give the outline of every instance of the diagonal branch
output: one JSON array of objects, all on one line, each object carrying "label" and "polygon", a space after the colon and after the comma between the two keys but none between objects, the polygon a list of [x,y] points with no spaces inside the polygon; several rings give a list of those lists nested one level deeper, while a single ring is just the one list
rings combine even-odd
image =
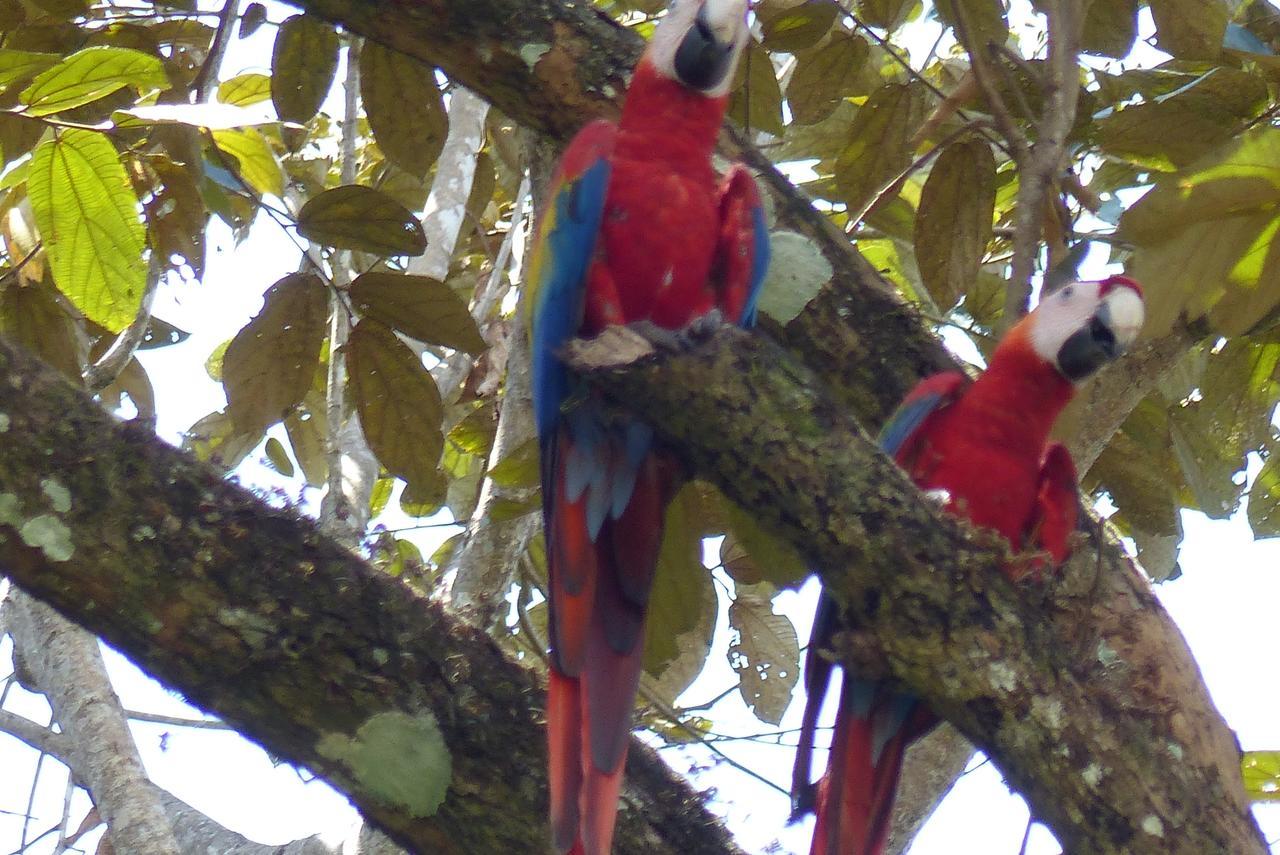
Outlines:
[{"label": "diagonal branch", "polygon": [[569,361],[632,412],[643,412],[664,439],[764,525],[806,552],[826,586],[876,638],[894,675],[995,759],[1068,851],[1107,853],[1263,853],[1265,846],[1251,816],[1240,773],[1238,744],[1212,704],[1198,669],[1177,628],[1113,539],[1099,529],[1083,534],[1063,573],[1046,586],[1015,586],[1000,573],[1009,556],[994,537],[974,530],[930,505],[803,366],[760,338],[727,329],[684,354],[656,356],[650,343],[625,328],[613,328],[594,341],[570,345]]},{"label": "diagonal branch", "polygon": [[[375,570],[288,509],[272,508],[134,425],[118,423],[51,369],[0,339],[0,565],[13,583],[78,620],[163,680],[277,754],[316,772],[349,795],[367,817],[411,850],[453,853],[535,851],[545,838],[545,777],[540,686],[533,672],[510,661],[493,640]],[[729,853],[738,851],[692,790],[638,741],[628,764],[628,805],[619,828],[618,853]],[[452,767],[443,804],[434,804],[437,755],[426,748],[431,732],[440,734]]]}]

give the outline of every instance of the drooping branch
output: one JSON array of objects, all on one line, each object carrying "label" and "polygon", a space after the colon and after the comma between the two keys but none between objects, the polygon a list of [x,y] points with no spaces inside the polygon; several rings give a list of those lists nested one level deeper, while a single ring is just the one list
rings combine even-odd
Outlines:
[{"label": "drooping branch", "polygon": [[1101,528],[1080,535],[1073,559],[1045,586],[1010,584],[1000,571],[1010,557],[992,535],[975,531],[929,505],[804,367],[768,342],[731,329],[679,356],[656,355],[648,342],[629,330],[613,328],[594,341],[572,343],[569,360],[596,385],[648,419],[694,466],[767,527],[805,551],[828,589],[859,618],[892,674],[991,755],[1068,851],[1106,853],[1265,852],[1242,786],[1238,744],[1215,709],[1184,639],[1141,576]]},{"label": "drooping branch", "polygon": [[[535,851],[545,839],[545,787],[540,688],[533,672],[509,661],[493,640],[372,569],[289,509],[272,508],[134,425],[118,423],[51,369],[0,339],[0,566],[11,581],[102,636],[153,674],[279,755],[315,771],[349,795],[367,817],[412,850],[450,853]],[[722,853],[738,851],[695,794],[649,750],[635,743],[616,850],[621,853]],[[447,782],[443,803],[436,805],[437,788]],[[437,770],[446,750],[450,772]],[[433,733],[442,741],[441,751],[432,751]]]}]

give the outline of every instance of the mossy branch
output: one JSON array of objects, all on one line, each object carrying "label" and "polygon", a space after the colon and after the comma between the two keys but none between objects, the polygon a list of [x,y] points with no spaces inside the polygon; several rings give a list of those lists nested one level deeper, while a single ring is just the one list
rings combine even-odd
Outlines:
[{"label": "mossy branch", "polygon": [[[413,852],[539,852],[546,842],[542,689],[534,672],[510,660],[490,637],[365,564],[291,509],[273,507],[154,437],[147,428],[117,421],[51,369],[0,337],[0,571],[13,582],[111,643],[152,674],[279,756],[313,770],[352,798],[367,818]],[[616,852],[730,854],[739,851],[693,790],[638,741],[632,748]],[[429,748],[439,733],[451,771],[440,775],[441,754]],[[437,792],[447,780],[443,803],[436,805]]]},{"label": "mossy branch", "polygon": [[572,342],[567,352],[570,363],[626,410],[642,414],[701,476],[709,478],[767,527],[803,551],[830,590],[876,638],[894,675],[992,756],[1069,853],[1265,853],[1243,789],[1237,742],[1215,709],[1184,639],[1141,575],[1100,525],[1080,533],[1072,560],[1045,585],[1010,583],[1000,571],[1010,557],[996,538],[944,515],[918,492],[805,366],[767,340],[729,328],[679,354],[658,351],[632,330],[617,328],[590,342]]}]

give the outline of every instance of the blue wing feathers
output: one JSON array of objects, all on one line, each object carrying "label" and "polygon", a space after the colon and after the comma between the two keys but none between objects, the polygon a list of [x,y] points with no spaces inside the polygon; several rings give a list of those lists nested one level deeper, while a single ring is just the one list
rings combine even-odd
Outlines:
[{"label": "blue wing feathers", "polygon": [[758,299],[763,285],[769,262],[771,249],[767,224],[765,220],[763,208],[757,203],[752,212],[753,225],[752,246],[752,262],[748,294],[739,323],[744,328],[750,328],[755,325]]}]

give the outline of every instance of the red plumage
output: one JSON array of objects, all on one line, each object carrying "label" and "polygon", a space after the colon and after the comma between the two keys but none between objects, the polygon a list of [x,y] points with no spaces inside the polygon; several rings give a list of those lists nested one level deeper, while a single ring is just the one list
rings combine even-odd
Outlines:
[{"label": "red plumage", "polygon": [[[1075,468],[1064,446],[1048,442],[1053,423],[1074,394],[1074,383],[1123,350],[1136,335],[1142,316],[1140,288],[1126,277],[1112,277],[1102,282],[1068,285],[1012,329],[996,350],[986,371],[972,384],[959,371],[936,375],[919,383],[885,427],[881,443],[921,489],[942,498],[948,511],[999,533],[1021,555],[1004,569],[1015,580],[1061,563],[1069,554],[1069,537],[1079,521]],[[819,606],[806,667],[807,704],[803,719],[793,787],[797,813],[815,809],[818,815],[811,855],[879,855],[886,844],[894,795],[905,749],[938,721],[925,704],[888,686],[845,673],[827,770],[817,787],[808,782],[818,712],[832,676],[833,665],[820,654],[840,627],[837,607],[824,593]]]},{"label": "red plumage", "polygon": [[[606,421],[594,394],[576,388],[553,356],[565,337],[594,335],[609,325],[646,321],[676,331],[718,308],[727,322],[749,322],[762,268],[762,219],[756,184],[740,165],[719,180],[710,161],[728,101],[725,92],[709,94],[680,81],[678,71],[715,54],[701,48],[722,31],[731,33],[730,60],[745,41],[745,1],[733,16],[704,20],[703,0],[687,0],[690,6],[669,13],[664,48],[651,47],[635,70],[617,126],[597,121],[583,130],[566,151],[539,240],[532,277],[542,293],[533,298],[534,394],[541,438],[552,654],[547,705],[551,820],[555,850],[586,855],[607,855],[610,847],[643,651],[645,613],[662,538],[665,509],[684,478],[672,456],[652,444],[650,430],[639,422]],[[669,56],[682,32],[697,41],[683,59]],[[602,191],[591,183],[598,175],[608,175]],[[666,50],[663,68],[655,60],[655,50]]]}]

